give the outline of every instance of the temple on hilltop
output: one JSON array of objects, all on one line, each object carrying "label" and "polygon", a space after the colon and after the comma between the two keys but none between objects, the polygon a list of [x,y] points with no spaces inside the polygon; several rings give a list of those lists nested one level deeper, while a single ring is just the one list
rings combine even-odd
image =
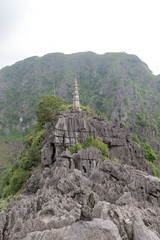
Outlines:
[{"label": "temple on hilltop", "polygon": [[75,77],[74,84],[73,99],[73,110],[77,111],[81,111],[79,100],[78,85],[77,80]]}]

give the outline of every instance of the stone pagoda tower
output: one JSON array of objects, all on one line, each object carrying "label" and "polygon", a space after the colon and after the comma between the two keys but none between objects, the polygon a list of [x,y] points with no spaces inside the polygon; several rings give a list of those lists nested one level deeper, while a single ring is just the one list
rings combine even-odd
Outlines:
[{"label": "stone pagoda tower", "polygon": [[79,96],[78,89],[77,79],[75,78],[74,82],[74,86],[73,99],[73,110],[80,111],[81,111],[79,100]]}]

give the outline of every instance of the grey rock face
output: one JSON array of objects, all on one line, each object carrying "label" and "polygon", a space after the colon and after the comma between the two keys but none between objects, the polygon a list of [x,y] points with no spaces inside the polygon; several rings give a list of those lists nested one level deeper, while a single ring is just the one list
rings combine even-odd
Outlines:
[{"label": "grey rock face", "polygon": [[97,240],[101,239],[108,240],[114,240],[112,239],[118,240],[122,240],[122,239],[119,234],[118,228],[117,227],[113,222],[108,219],[104,221],[104,220],[95,218],[93,221],[89,222],[81,222],[81,221],[72,225],[72,226],[69,230],[64,238],[66,240],[84,240],[93,239]]},{"label": "grey rock face", "polygon": [[155,233],[147,228],[144,224],[142,220],[139,216],[136,216],[135,219],[133,226],[133,235],[135,240],[142,240],[140,239],[147,240],[159,240],[159,239]]},{"label": "grey rock face", "polygon": [[99,168],[99,164],[101,160],[101,151],[98,149],[94,147],[89,147],[86,149],[79,150],[78,153],[72,155],[70,151],[68,149],[65,151],[63,151],[58,160],[64,166],[70,169],[77,169],[82,171],[83,172],[88,174],[89,175],[97,169]]},{"label": "grey rock face", "polygon": [[34,239],[35,240],[43,239],[52,240],[63,240],[85,240],[92,239],[97,240],[101,239],[106,240],[122,240],[122,239],[119,234],[117,226],[114,223],[108,219],[108,220],[95,219],[91,222],[84,222],[82,221],[75,223],[70,227],[66,227],[60,230],[54,229],[53,229],[49,231],[42,232],[32,233],[27,236],[28,237],[23,238],[23,240],[30,240]]},{"label": "grey rock face", "polygon": [[85,173],[90,173],[90,174],[94,171],[99,168],[99,164],[101,160],[101,151],[98,149],[94,147],[88,147],[87,149],[83,149],[79,151],[77,152],[79,153],[74,154],[73,158],[75,163],[75,168],[80,170]]},{"label": "grey rock face", "polygon": [[0,239],[4,240],[3,239],[3,235],[5,227],[6,221],[6,217],[5,213],[1,212],[0,215]]},{"label": "grey rock face", "polygon": [[57,123],[51,126],[48,132],[44,145],[42,152],[42,163],[47,166],[53,163],[58,156],[70,146],[74,145],[78,142],[82,143],[90,136],[96,137],[108,145],[110,158],[116,158],[123,163],[133,166],[138,169],[148,172],[150,174],[152,174],[152,169],[150,165],[146,163],[144,155],[144,149],[133,142],[129,133],[127,129],[121,124],[117,122],[112,124],[105,121],[104,117],[93,116],[86,112],[83,111],[79,112],[63,112],[58,116]]},{"label": "grey rock face", "polygon": [[[6,212],[0,213],[0,231],[2,240],[18,240],[43,239],[47,240],[54,239],[66,240],[79,239],[84,239],[88,240],[93,239],[119,239],[134,240],[145,239],[146,234],[156,240],[160,239],[160,180],[149,175],[132,167],[123,165],[109,161],[100,162],[99,171],[95,172],[96,178],[94,178],[94,173],[89,177],[79,169],[70,169],[63,165],[56,166],[56,164],[50,168],[45,168],[37,171],[24,187],[24,192],[12,207]],[[34,195],[32,190],[36,176],[39,181],[39,188]]]},{"label": "grey rock face", "polygon": [[[0,212],[0,240],[76,240],[89,240],[93,239],[114,240],[160,240],[160,179],[154,177],[148,174],[149,169],[144,159],[143,150],[134,145],[127,130],[121,124],[110,124],[105,122],[103,118],[96,117],[90,118],[81,111],[80,113],[62,113],[58,119],[56,124],[50,128],[45,139],[42,154],[43,168],[33,173],[31,177],[23,187],[23,191],[15,203],[5,212]],[[73,155],[67,150],[67,147],[78,141],[83,141],[90,135],[98,138],[108,143],[111,157],[118,157],[118,149],[121,149],[119,157],[122,163],[118,163],[108,160],[102,162],[100,158],[101,151],[96,148],[91,147],[84,149]],[[141,171],[142,167],[144,167],[145,172]],[[141,160],[137,157],[141,154]],[[128,166],[123,164],[128,162]]]},{"label": "grey rock face", "polygon": [[133,142],[130,134],[128,130],[129,129],[126,129],[122,123],[114,122],[116,123],[108,123],[102,118],[97,117],[95,116],[90,120],[90,124],[95,128],[98,135],[102,141],[108,145],[109,151],[109,156],[111,159],[115,157],[123,163],[134,167],[143,171],[145,171],[151,174],[152,174],[152,171],[151,166],[146,163],[144,155],[144,149]]},{"label": "grey rock face", "polygon": [[42,163],[45,165],[49,165],[54,162],[55,157],[59,156],[61,153],[67,149],[67,147],[72,146],[79,142],[81,143],[85,141],[87,137],[91,136],[96,137],[96,133],[95,130],[87,120],[86,122],[86,114],[82,111],[80,112],[64,112],[59,115],[56,124],[50,127],[42,152]]}]

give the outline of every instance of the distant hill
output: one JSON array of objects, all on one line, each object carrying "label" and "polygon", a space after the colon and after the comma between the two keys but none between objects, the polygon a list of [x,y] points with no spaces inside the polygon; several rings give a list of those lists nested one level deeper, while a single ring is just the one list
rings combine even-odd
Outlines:
[{"label": "distant hill", "polygon": [[19,62],[9,67],[4,68],[0,72],[0,133],[1,139],[8,137],[14,141],[27,133],[28,130],[35,121],[35,111],[41,98],[48,94],[54,94],[66,100],[66,103],[72,103],[73,79],[77,75],[80,92],[80,98],[81,104],[86,105],[105,114],[109,120],[117,119],[126,123],[131,131],[137,134],[141,140],[146,139],[156,151],[160,151],[160,76],[154,76],[145,63],[140,60],[137,56],[124,53],[107,53],[103,55],[99,55],[92,52],[86,52],[67,55],[60,53],[54,53],[46,55],[42,57],[32,57]]}]

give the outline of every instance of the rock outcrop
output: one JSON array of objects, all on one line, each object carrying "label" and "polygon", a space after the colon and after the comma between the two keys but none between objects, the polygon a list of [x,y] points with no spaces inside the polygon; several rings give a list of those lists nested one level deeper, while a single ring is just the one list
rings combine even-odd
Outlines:
[{"label": "rock outcrop", "polygon": [[47,166],[53,163],[58,156],[70,146],[74,145],[78,142],[82,143],[90,136],[92,136],[99,139],[108,145],[109,149],[109,158],[116,158],[123,163],[130,165],[148,173],[152,174],[151,166],[146,163],[144,155],[144,149],[133,142],[130,134],[127,128],[126,129],[122,123],[115,122],[112,124],[105,121],[104,117],[94,116],[87,112],[82,111],[80,112],[75,112],[70,111],[66,112],[62,112],[58,117],[57,122],[52,125],[49,129],[44,145],[42,153],[42,160],[43,164]]},{"label": "rock outcrop", "polygon": [[[23,193],[7,213],[0,213],[0,231],[2,240],[20,240],[42,239],[51,240],[92,239],[116,239],[137,240],[142,239],[146,240],[151,239],[160,239],[160,180],[132,167],[109,161],[101,162],[99,171],[94,171],[89,177],[80,170],[67,168],[63,161],[50,168],[46,167],[34,173],[24,187]],[[35,193],[35,184],[38,185]]]},{"label": "rock outcrop", "polygon": [[[104,119],[97,117],[92,118],[88,115],[82,112],[77,115],[77,113],[63,113],[58,117],[57,122],[50,127],[45,139],[42,154],[42,160],[44,164],[44,168],[40,169],[33,173],[31,177],[23,187],[23,192],[8,210],[0,213],[0,240],[88,240],[92,239],[97,240],[101,239],[106,240],[160,240],[160,179],[154,177],[148,174],[149,167],[145,162],[143,153],[143,149],[139,149],[132,141],[128,132],[120,123],[112,124],[106,123]],[[119,156],[121,163],[114,162],[109,160],[100,161],[100,151],[95,148],[89,148],[72,155],[67,148],[78,141],[83,141],[90,135],[97,137],[103,141],[107,142],[110,150],[110,156],[117,157],[118,149],[121,149]],[[144,167],[145,172],[141,171],[142,167]],[[70,119],[69,115],[76,117]],[[126,158],[126,151],[128,154]]]}]

